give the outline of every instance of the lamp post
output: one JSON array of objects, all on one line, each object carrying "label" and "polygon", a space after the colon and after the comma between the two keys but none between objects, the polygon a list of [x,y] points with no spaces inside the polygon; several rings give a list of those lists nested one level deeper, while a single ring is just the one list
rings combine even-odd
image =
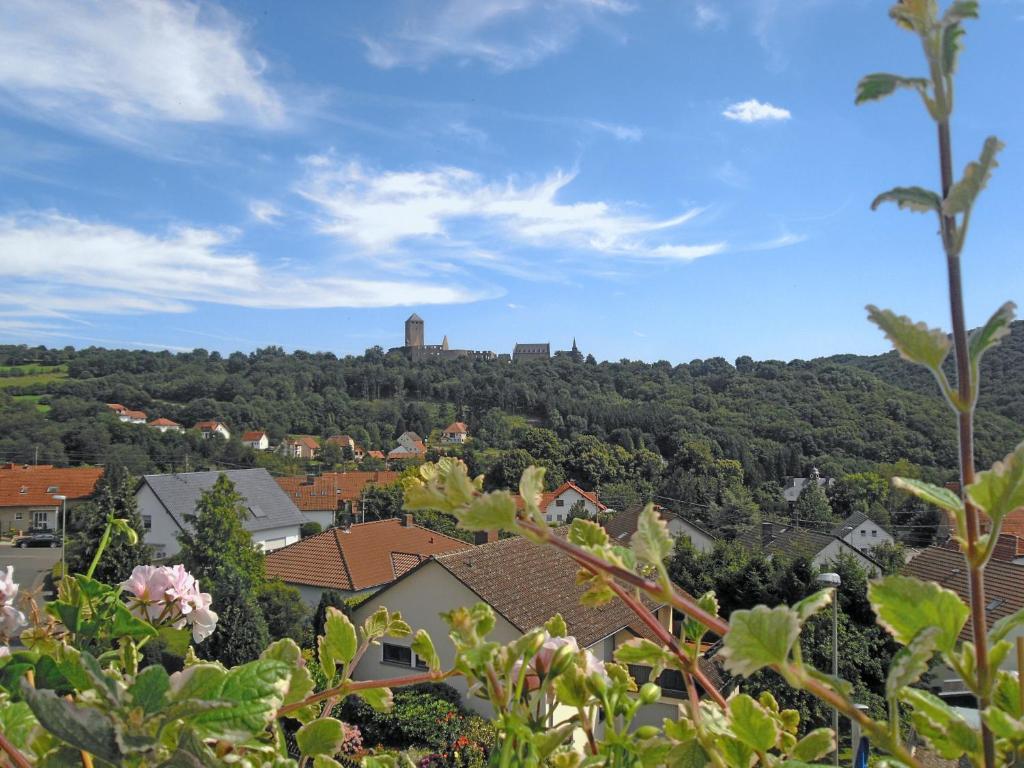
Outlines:
[{"label": "lamp post", "polygon": [[61,545],[61,578],[65,578],[65,561],[66,539],[66,495],[57,494],[52,496],[52,499],[60,503],[61,507],[61,534],[62,538]]},{"label": "lamp post", "polygon": [[[833,599],[832,655],[833,664],[832,673],[834,677],[838,677],[838,590],[841,584],[841,578],[838,573],[826,572],[818,575],[816,582],[834,588]],[[833,728],[836,739],[836,748],[834,762],[835,766],[839,766],[839,709],[833,708]]]}]

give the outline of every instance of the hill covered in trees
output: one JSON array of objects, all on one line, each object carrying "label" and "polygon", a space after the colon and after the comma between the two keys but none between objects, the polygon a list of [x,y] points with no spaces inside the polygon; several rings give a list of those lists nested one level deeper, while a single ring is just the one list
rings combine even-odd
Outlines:
[{"label": "hill covered in trees", "polygon": [[[686,363],[602,362],[561,354],[548,362],[508,363],[464,359],[413,361],[375,349],[350,357],[269,348],[226,356],[199,349],[187,353],[8,346],[0,349],[0,460],[64,464],[120,462],[137,472],[220,466],[250,466],[284,461],[256,454],[236,441],[204,441],[196,434],[165,433],[116,421],[103,405],[113,401],[188,425],[203,419],[223,419],[236,435],[249,428],[266,429],[275,441],[288,434],[350,434],[370,449],[390,449],[396,436],[409,428],[425,436],[458,418],[467,421],[474,439],[463,454],[473,470],[485,473],[491,486],[508,484],[530,461],[548,465],[551,484],[569,476],[623,503],[641,498],[681,499],[696,509],[729,503],[779,509],[778,489],[785,476],[805,476],[813,466],[828,474],[913,472],[940,481],[955,478],[956,448],[952,417],[928,375],[891,355],[869,356],[846,355],[807,361],[697,360]],[[978,459],[983,466],[1002,456],[1020,439],[1024,410],[1024,323],[1016,323],[1012,335],[984,359],[985,382],[978,417]],[[744,497],[727,503],[728,488]],[[306,468],[280,465],[281,472]]]}]

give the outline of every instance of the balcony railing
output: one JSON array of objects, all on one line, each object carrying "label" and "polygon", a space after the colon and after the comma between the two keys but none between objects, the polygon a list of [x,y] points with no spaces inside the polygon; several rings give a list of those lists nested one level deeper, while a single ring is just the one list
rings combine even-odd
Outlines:
[{"label": "balcony railing", "polygon": [[[682,673],[676,670],[667,669],[662,671],[655,682],[661,687],[663,696],[671,698],[683,698],[687,695]],[[651,681],[652,668],[640,665],[628,665],[628,671],[639,686]]]}]

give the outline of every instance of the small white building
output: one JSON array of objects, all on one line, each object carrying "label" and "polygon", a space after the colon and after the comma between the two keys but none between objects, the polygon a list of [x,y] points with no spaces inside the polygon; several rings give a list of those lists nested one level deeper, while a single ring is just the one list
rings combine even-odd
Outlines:
[{"label": "small white building", "polygon": [[200,431],[203,437],[207,439],[214,436],[218,436],[224,439],[230,439],[230,432],[224,424],[215,420],[210,420],[206,421],[201,421],[196,423],[193,428]]},{"label": "small white building", "polygon": [[[717,537],[699,525],[670,510],[656,505],[655,509],[666,524],[670,533],[674,538],[681,535],[687,537],[696,549],[701,552],[707,552],[714,548]],[[638,507],[615,514],[604,526],[610,537],[624,546],[628,545],[637,528],[639,517],[644,507]]]},{"label": "small white building", "polygon": [[387,458],[391,460],[420,459],[424,459],[427,451],[422,439],[417,433],[410,431],[405,431],[397,440],[398,446],[389,452]]},{"label": "small white building", "polygon": [[464,444],[468,439],[468,428],[466,424],[457,420],[444,429],[441,435],[441,442],[448,444]]},{"label": "small white building", "polygon": [[269,447],[269,439],[266,432],[259,430],[247,431],[243,433],[242,442],[246,446],[259,451],[266,451]]},{"label": "small white building", "polygon": [[[570,512],[577,503],[581,503],[587,518],[592,518],[600,512],[606,511],[608,507],[599,500],[596,494],[584,490],[572,481],[567,481],[553,491],[542,493],[539,507],[548,523],[556,525],[566,522]],[[522,505],[522,500],[517,497],[517,502]]]},{"label": "small white building", "polygon": [[161,433],[165,433],[169,431],[183,433],[185,428],[180,424],[169,419],[161,417],[149,422],[147,426],[151,428],[159,430]]},{"label": "small white building", "polygon": [[145,541],[153,547],[157,558],[169,557],[179,551],[178,535],[189,526],[187,517],[196,513],[196,506],[203,491],[211,489],[221,474],[227,475],[242,498],[243,527],[252,534],[253,542],[269,552],[300,540],[300,526],[307,520],[266,469],[253,469],[145,475],[136,493],[136,500],[145,530]]},{"label": "small white building", "polygon": [[141,424],[146,424],[147,420],[147,415],[145,412],[127,409],[126,409],[118,414],[118,418],[122,423]]},{"label": "small white building", "polygon": [[889,532],[862,512],[854,512],[831,531],[833,535],[843,540],[860,551],[865,552],[883,543],[890,543],[894,540]]}]

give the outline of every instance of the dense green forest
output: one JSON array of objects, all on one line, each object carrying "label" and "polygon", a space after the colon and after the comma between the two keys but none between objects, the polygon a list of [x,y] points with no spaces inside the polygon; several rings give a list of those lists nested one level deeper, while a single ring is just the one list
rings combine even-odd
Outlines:
[{"label": "dense green forest", "polygon": [[[708,523],[724,509],[745,519],[758,511],[784,512],[779,490],[786,476],[806,476],[812,467],[835,477],[884,477],[909,471],[940,482],[955,478],[956,448],[952,418],[929,377],[890,354],[870,357],[846,355],[807,361],[697,360],[678,365],[632,361],[602,362],[563,353],[548,362],[516,363],[462,359],[413,361],[377,348],[350,357],[269,348],[226,356],[200,349],[188,353],[0,346],[0,460],[64,464],[119,462],[136,472],[261,464],[281,472],[311,469],[278,457],[254,454],[236,439],[244,429],[262,428],[276,441],[288,434],[351,434],[367,448],[388,450],[407,428],[425,436],[458,418],[468,422],[473,439],[463,453],[472,470],[485,474],[491,487],[512,484],[527,463],[547,465],[550,486],[568,477],[600,491],[619,507],[648,497],[683,506]],[[978,459],[983,466],[1004,455],[1020,438],[1024,407],[1024,323],[1016,323],[1013,334],[986,358],[978,424]],[[197,433],[166,433],[117,421],[104,407],[110,401],[188,425],[202,419],[222,419],[235,434],[231,441],[202,440]],[[832,500],[837,516],[856,504],[842,495]],[[867,504],[896,510],[894,503],[874,497]]]}]

